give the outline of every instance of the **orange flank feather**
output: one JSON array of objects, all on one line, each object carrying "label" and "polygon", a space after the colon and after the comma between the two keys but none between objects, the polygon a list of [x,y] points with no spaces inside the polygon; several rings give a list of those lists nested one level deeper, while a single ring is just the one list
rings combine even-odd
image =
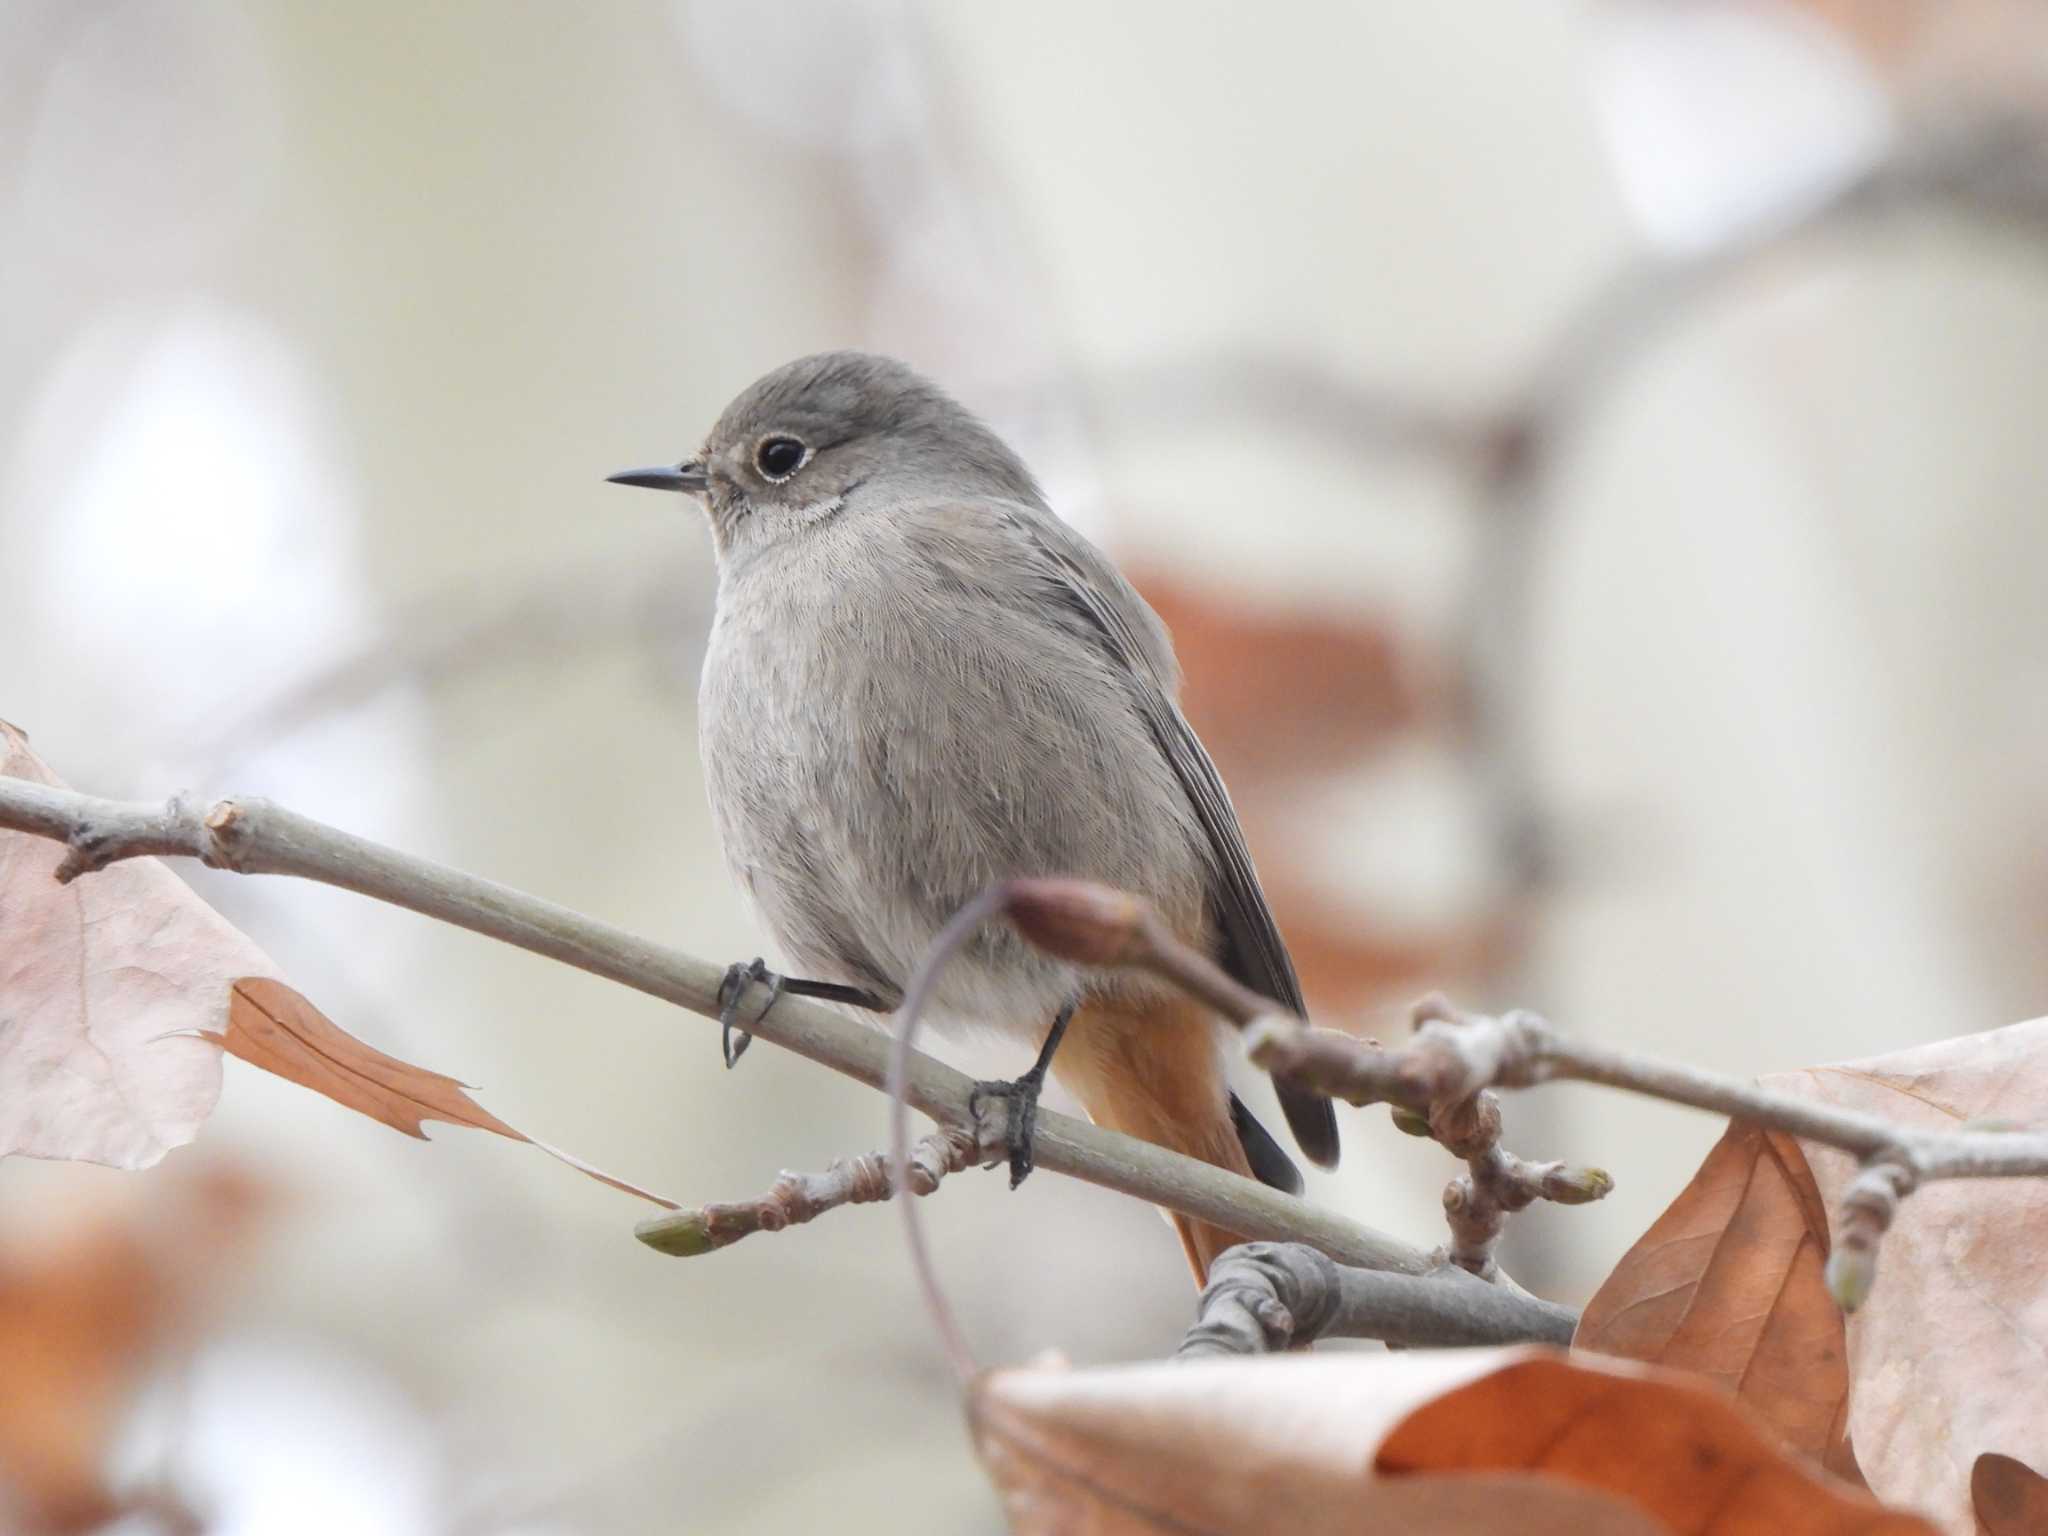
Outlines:
[{"label": "orange flank feather", "polygon": [[[1157,1144],[1249,1178],[1253,1173],[1232,1122],[1215,1020],[1202,1006],[1183,997],[1157,995],[1092,997],[1077,1010],[1052,1068],[1096,1124]],[[1205,1282],[1209,1265],[1219,1253],[1245,1239],[1222,1229],[1170,1212],[1198,1286]]]}]

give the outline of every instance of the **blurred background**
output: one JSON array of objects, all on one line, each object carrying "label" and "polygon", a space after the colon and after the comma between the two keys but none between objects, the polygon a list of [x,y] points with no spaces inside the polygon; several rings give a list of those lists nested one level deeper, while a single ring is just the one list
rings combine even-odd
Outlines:
[{"label": "blurred background", "polygon": [[[0,23],[0,708],[74,786],[114,796],[252,792],[724,961],[763,950],[727,885],[705,814],[692,707],[714,576],[695,507],[603,485],[610,470],[688,454],[731,394],[794,355],[856,344],[909,358],[990,417],[1170,621],[1189,675],[1187,709],[1223,769],[1321,1020],[1392,1039],[1419,992],[1538,1008],[1569,1030],[1747,1074],[1878,1053],[2048,1011],[2048,432],[2048,14],[2024,1],[1222,6],[688,0],[271,7],[252,0],[9,0]],[[131,1531],[525,1533],[999,1529],[887,1210],[861,1207],[693,1261],[658,1258],[630,1236],[646,1208],[518,1146],[441,1127],[425,1147],[235,1062],[201,1139],[146,1174],[16,1160],[0,1167],[0,1455],[14,1524]],[[883,1144],[883,1099],[765,1045],[728,1076],[706,1021],[532,957],[323,888],[182,870],[345,1029],[468,1082],[510,1122],[689,1204],[758,1194],[776,1174]],[[925,1206],[943,1272],[983,1359],[1158,1357],[1191,1313],[1174,1237],[1141,1205],[1045,1174],[1014,1195],[970,1174]],[[1506,1257],[1525,1284],[1576,1304],[1683,1183],[1719,1125],[1618,1095],[1556,1087],[1509,1101],[1509,1145],[1614,1170],[1605,1205],[1521,1217]],[[1423,1245],[1440,1241],[1446,1156],[1361,1111],[1313,1197]],[[76,1487],[36,1483],[44,1444],[70,1446]],[[984,1076],[1024,1063],[950,1049]]]}]

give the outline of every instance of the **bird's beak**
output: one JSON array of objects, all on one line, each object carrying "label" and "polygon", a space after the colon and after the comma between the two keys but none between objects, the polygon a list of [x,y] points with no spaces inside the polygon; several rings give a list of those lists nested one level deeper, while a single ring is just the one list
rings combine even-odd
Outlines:
[{"label": "bird's beak", "polygon": [[704,465],[697,461],[687,461],[677,465],[632,469],[607,476],[607,482],[681,493],[702,494],[708,487],[708,475]]}]

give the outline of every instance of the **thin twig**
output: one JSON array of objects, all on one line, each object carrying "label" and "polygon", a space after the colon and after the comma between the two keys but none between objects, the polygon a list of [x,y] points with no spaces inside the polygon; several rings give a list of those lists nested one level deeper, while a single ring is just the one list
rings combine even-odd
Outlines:
[{"label": "thin twig", "polygon": [[[0,826],[72,843],[72,877],[128,857],[150,854],[182,855],[240,873],[286,874],[336,886],[532,951],[716,1019],[724,968],[532,895],[345,833],[262,799],[224,799],[207,807],[116,802],[0,776]],[[1050,1110],[1040,1110],[1035,1141],[1036,1164],[1255,1238],[1306,1242],[1345,1263],[1418,1274],[1431,1266],[1429,1253],[1331,1212],[1190,1158]],[[809,1000],[785,996],[749,1028],[758,1036],[878,1089],[885,1083],[890,1047],[885,1037]],[[932,1058],[912,1052],[907,1063],[906,1097],[912,1106],[944,1125],[967,1126],[972,1079]],[[757,983],[738,1001],[747,1017],[770,1002],[767,988]]]},{"label": "thin twig", "polygon": [[1865,1167],[1844,1197],[1828,1272],[1831,1291],[1846,1311],[1860,1306],[1874,1282],[1878,1242],[1895,1215],[1898,1201],[1921,1183],[1939,1178],[2048,1176],[2048,1133],[2026,1130],[1931,1132],[1797,1098],[1706,1070],[1593,1046],[1564,1036],[1538,1016],[1521,1010],[1495,1016],[1462,1013],[1434,998],[1417,1007],[1415,1040],[1403,1049],[1385,1050],[1269,1014],[1246,1031],[1247,1054],[1274,1075],[1360,1105],[1385,1101],[1412,1111],[1447,1096],[1479,1094],[1489,1086],[1522,1087],[1559,1079],[1594,1082],[1748,1121],[1855,1154]]},{"label": "thin twig", "polygon": [[2048,1175],[2048,1134],[2024,1131],[1923,1131],[1862,1113],[1805,1100],[1700,1068],[1591,1045],[1564,1035],[1534,1013],[1518,1010],[1498,1016],[1431,1011],[1420,1021],[1414,1043],[1392,1051],[1269,1015],[1245,1034],[1247,1054],[1270,1071],[1357,1105],[1386,1102],[1421,1108],[1429,1096],[1497,1087],[1524,1087],[1558,1079],[1594,1082],[1752,1122],[1851,1153],[1866,1161],[1888,1157],[1910,1168],[1920,1179]]},{"label": "thin twig", "polygon": [[1843,1194],[1837,1229],[1824,1273],[1830,1292],[1844,1311],[1854,1312],[1866,1298],[1875,1282],[1878,1245],[1895,1217],[1900,1200],[1916,1187],[1917,1180],[1911,1167],[1886,1157],[1868,1162]]},{"label": "thin twig", "polygon": [[[1012,882],[1007,909],[1012,922],[1029,940],[1057,956],[1085,964],[1139,968],[1168,980],[1204,1001],[1256,1039],[1278,1041],[1285,1069],[1261,1058],[1273,1071],[1323,1087],[1303,1066],[1314,1062],[1339,1081],[1360,1050],[1377,1051],[1350,1036],[1313,1029],[1237,983],[1206,955],[1178,938],[1143,899],[1088,882],[1039,878]],[[1451,1261],[1483,1280],[1501,1279],[1495,1252],[1508,1216],[1540,1198],[1576,1205],[1602,1199],[1615,1185],[1605,1170],[1525,1161],[1500,1147],[1501,1111],[1493,1094],[1469,1086],[1464,1058],[1446,1055],[1427,1037],[1403,1053],[1376,1052],[1374,1085],[1392,1089],[1379,1096],[1410,1112],[1395,1122],[1402,1130],[1436,1139],[1466,1163],[1468,1172],[1447,1184],[1443,1202],[1452,1235]],[[1450,1005],[1431,999],[1417,1006],[1417,1020]]]},{"label": "thin twig", "polygon": [[1467,1159],[1471,1174],[1445,1191],[1459,1262],[1490,1275],[1491,1247],[1503,1215],[1539,1197],[1574,1203],[1603,1196],[1612,1181],[1600,1170],[1521,1162],[1498,1149],[1498,1111],[1485,1090],[1566,1079],[1594,1082],[1767,1126],[1852,1153],[1866,1165],[1837,1222],[1847,1245],[1831,1271],[1835,1294],[1847,1310],[1860,1303],[1874,1276],[1876,1246],[1900,1199],[1920,1182],[1942,1178],[2048,1176],[2048,1133],[2021,1130],[1929,1132],[1763,1089],[1752,1082],[1572,1040],[1533,1013],[1467,1014],[1434,996],[1416,1005],[1412,1042],[1395,1050],[1309,1025],[1236,986],[1212,961],[1179,940],[1140,898],[1079,881],[1013,881],[1010,912],[1020,931],[1053,954],[1084,963],[1127,966],[1171,978],[1203,997],[1241,1028],[1248,1057],[1275,1077],[1360,1106],[1387,1102],[1402,1130],[1435,1136]]},{"label": "thin twig", "polygon": [[1461,1268],[1446,1264],[1424,1275],[1399,1275],[1340,1266],[1314,1250],[1297,1244],[1247,1243],[1228,1250],[1215,1261],[1200,1300],[1197,1319],[1177,1351],[1178,1358],[1266,1353],[1301,1348],[1321,1338],[1367,1338],[1407,1347],[1451,1347],[1532,1341],[1568,1345],[1578,1322],[1573,1310],[1477,1279]]},{"label": "thin twig", "polygon": [[[783,1171],[764,1195],[748,1201],[714,1203],[645,1220],[636,1226],[635,1235],[650,1247],[673,1256],[699,1256],[730,1245],[757,1232],[771,1232],[806,1223],[839,1206],[888,1200],[904,1185],[894,1176],[887,1153],[878,1152],[852,1158],[835,1158],[822,1173]],[[943,1178],[980,1161],[980,1148],[973,1132],[947,1126],[920,1139],[909,1155],[908,1189],[918,1197],[935,1192]]]},{"label": "thin twig", "polygon": [[1488,1089],[1436,1105],[1421,1120],[1423,1131],[1467,1164],[1467,1172],[1451,1180],[1444,1189],[1443,1204],[1452,1236],[1450,1261],[1482,1279],[1494,1280],[1499,1272],[1495,1254],[1508,1217],[1540,1199],[1562,1204],[1584,1204],[1603,1199],[1615,1187],[1612,1177],[1603,1169],[1570,1165],[1557,1161],[1533,1164],[1500,1146],[1503,1117],[1497,1096]]}]

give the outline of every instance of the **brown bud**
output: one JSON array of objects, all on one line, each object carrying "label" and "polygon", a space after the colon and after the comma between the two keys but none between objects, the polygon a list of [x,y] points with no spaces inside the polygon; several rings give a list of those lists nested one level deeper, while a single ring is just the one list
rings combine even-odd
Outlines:
[{"label": "brown bud", "polygon": [[1014,927],[1031,943],[1053,956],[1082,964],[1098,966],[1125,964],[1143,953],[1148,910],[1141,898],[1089,881],[1060,878],[1029,878],[1010,881],[1004,908]]}]

